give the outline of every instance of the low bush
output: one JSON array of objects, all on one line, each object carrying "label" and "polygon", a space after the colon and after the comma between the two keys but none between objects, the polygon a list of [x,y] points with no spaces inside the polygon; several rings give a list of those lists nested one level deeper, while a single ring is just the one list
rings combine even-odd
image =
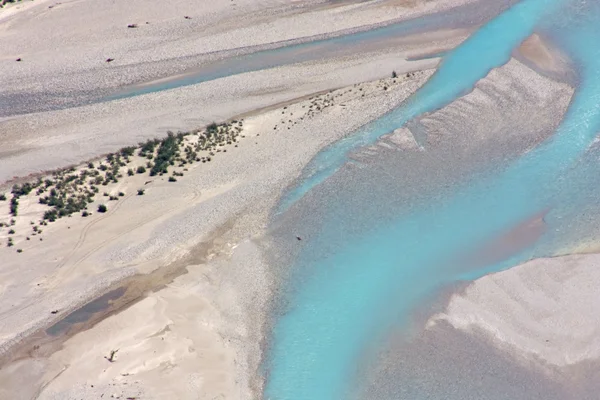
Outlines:
[{"label": "low bush", "polygon": [[14,216],[17,216],[18,212],[18,208],[19,204],[18,197],[14,197],[11,199],[10,210],[10,214]]}]

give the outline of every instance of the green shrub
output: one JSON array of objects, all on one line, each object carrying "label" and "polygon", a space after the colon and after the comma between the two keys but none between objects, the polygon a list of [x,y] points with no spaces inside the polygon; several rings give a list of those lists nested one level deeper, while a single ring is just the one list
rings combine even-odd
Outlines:
[{"label": "green shrub", "polygon": [[178,145],[176,137],[174,136],[172,132],[169,132],[167,137],[161,143],[156,156],[154,165],[151,170],[149,175],[154,176],[161,173],[168,173],[168,166],[173,163],[174,163],[173,159],[178,151]]},{"label": "green shrub", "polygon": [[136,171],[139,174],[145,173],[146,172],[146,168],[143,166],[139,166]]},{"label": "green shrub", "polygon": [[10,210],[10,214],[14,215],[12,216],[17,216],[18,212],[18,205],[19,207],[18,197],[14,197],[11,199]]},{"label": "green shrub", "polygon": [[119,191],[118,196],[122,197],[125,196],[124,192],[120,192]]},{"label": "green shrub", "polygon": [[135,149],[135,147],[125,147],[120,150],[120,154],[125,157],[132,156],[133,156]]},{"label": "green shrub", "polygon": [[21,186],[17,184],[14,185],[11,191],[16,197],[23,196],[28,194],[33,190],[33,186],[29,183],[26,183]]},{"label": "green shrub", "polygon": [[158,139],[152,139],[144,143],[140,143],[141,148],[138,154],[142,157],[146,157],[147,153],[151,153],[153,152],[155,148],[160,142]]},{"label": "green shrub", "polygon": [[14,229],[10,229],[8,232],[8,234],[15,234],[15,230]]},{"label": "green shrub", "polygon": [[128,176],[133,176],[134,174],[134,173],[133,169],[129,168],[127,172]]},{"label": "green shrub", "polygon": [[103,213],[105,213],[107,211],[107,207],[103,204],[100,204],[98,207],[98,212]]},{"label": "green shrub", "polygon": [[216,133],[218,129],[218,125],[214,122],[213,122],[207,126],[206,130],[210,133]]},{"label": "green shrub", "polygon": [[144,195],[144,191],[145,193],[144,189],[138,189],[137,194],[139,196]]},{"label": "green shrub", "polygon": [[6,201],[7,199],[6,195],[2,193],[1,195],[0,193],[0,201]]},{"label": "green shrub", "polygon": [[175,178],[176,177],[170,176],[168,180],[170,182],[175,182],[178,180]]}]

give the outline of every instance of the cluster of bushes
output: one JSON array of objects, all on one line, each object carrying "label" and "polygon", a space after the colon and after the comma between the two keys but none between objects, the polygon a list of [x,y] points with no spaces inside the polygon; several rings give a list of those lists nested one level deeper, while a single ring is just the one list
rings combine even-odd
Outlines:
[{"label": "cluster of bushes", "polygon": [[160,142],[160,140],[156,139],[150,139],[144,143],[140,143],[140,150],[138,153],[139,156],[149,158],[147,159],[151,159],[153,158],[153,154],[156,147]]},{"label": "cluster of bushes", "polygon": [[76,213],[86,209],[88,204],[92,202],[97,189],[98,188],[84,190],[74,194],[70,194],[66,191],[60,191],[53,187],[50,191],[49,195],[39,198],[39,203],[47,205],[53,208],[44,213],[43,219],[53,222],[58,218]]},{"label": "cluster of bushes", "polygon": [[175,158],[178,154],[179,146],[179,142],[183,140],[183,134],[176,136],[171,132],[168,132],[168,136],[160,144],[152,167],[150,172],[150,176],[154,176],[159,174],[168,173],[168,165],[174,165]]},{"label": "cluster of bushes", "polygon": [[15,184],[12,188],[11,192],[13,195],[18,197],[23,196],[28,194],[35,188],[41,184],[42,182],[40,179],[36,184],[26,183],[22,185]]},{"label": "cluster of bushes", "polygon": [[[209,124],[204,132],[198,130],[186,133],[176,133],[168,132],[167,137],[161,140],[153,139],[140,143],[138,147],[125,147],[115,153],[108,154],[105,159],[97,163],[89,162],[87,168],[77,172],[75,166],[56,171],[51,178],[21,185],[14,185],[11,192],[13,196],[10,201],[10,214],[17,216],[20,196],[27,195],[36,189],[39,203],[49,206],[38,225],[45,225],[62,217],[78,213],[84,218],[92,214],[86,210],[88,205],[94,201],[95,195],[99,192],[98,185],[106,186],[112,182],[117,183],[122,176],[120,167],[126,167],[139,148],[138,155],[149,160],[146,165],[126,169],[128,175],[143,174],[149,169],[149,176],[162,175],[169,172],[169,166],[180,166],[197,161],[208,162],[216,152],[227,151],[219,148],[236,141],[242,129],[242,121],[234,121],[229,124]],[[185,135],[198,134],[198,142],[184,144]],[[169,182],[176,182],[178,176],[183,176],[182,172],[174,171],[168,179]],[[105,192],[105,196],[114,201],[126,194],[118,191],[118,197]],[[102,213],[107,212],[107,206],[101,203],[98,207],[98,212]],[[208,151],[210,156],[198,156],[199,151]],[[0,194],[0,201],[7,201],[7,194]],[[145,195],[144,189],[138,189],[137,196]],[[33,235],[41,233],[35,225]],[[11,226],[16,222],[12,219]]]},{"label": "cluster of bushes", "polygon": [[22,1],[23,0],[0,0],[0,8],[9,3],[14,3]]},{"label": "cluster of bushes", "polygon": [[136,148],[132,146],[128,147],[125,147],[120,150],[120,154],[125,158],[133,156]]},{"label": "cluster of bushes", "polygon": [[[12,188],[11,192],[13,195],[10,202],[10,214],[14,216],[18,215],[19,198],[30,193],[34,189],[43,184],[41,178],[37,182],[33,183],[25,183],[22,185],[15,184]],[[6,200],[6,195],[2,194],[1,200]]]}]

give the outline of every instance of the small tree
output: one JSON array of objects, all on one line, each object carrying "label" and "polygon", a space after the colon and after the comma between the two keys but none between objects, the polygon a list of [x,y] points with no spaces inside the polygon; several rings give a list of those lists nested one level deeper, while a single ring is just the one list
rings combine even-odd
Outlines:
[{"label": "small tree", "polygon": [[143,166],[139,166],[137,169],[137,173],[140,174],[144,173],[146,172],[146,168]]},{"label": "small tree", "polygon": [[98,207],[98,212],[103,213],[105,213],[107,211],[107,207],[103,204],[100,204]]},{"label": "small tree", "polygon": [[138,189],[137,194],[139,196],[144,195],[144,189]]},{"label": "small tree", "polygon": [[398,75],[397,75],[396,71],[393,71],[392,74],[392,78],[397,78]]}]

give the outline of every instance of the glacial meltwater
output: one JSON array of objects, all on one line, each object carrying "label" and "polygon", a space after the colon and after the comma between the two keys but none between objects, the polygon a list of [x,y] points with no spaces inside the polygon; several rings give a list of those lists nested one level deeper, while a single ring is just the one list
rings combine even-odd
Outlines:
[{"label": "glacial meltwater", "polygon": [[[438,70],[425,85],[398,108],[321,152],[307,167],[296,185],[283,197],[274,220],[283,225],[288,215],[310,206],[305,212],[318,214],[318,228],[304,241],[291,266],[293,281],[286,284],[283,309],[276,315],[265,366],[265,398],[272,400],[335,400],[358,397],[363,364],[369,353],[377,350],[377,341],[393,327],[403,326],[417,307],[437,290],[456,281],[474,279],[490,272],[508,268],[533,257],[548,255],[597,233],[573,228],[572,224],[599,194],[597,174],[598,150],[592,145],[600,128],[600,50],[599,12],[594,5],[566,0],[522,0],[482,27],[460,46],[446,55]],[[342,182],[336,181],[352,154],[421,114],[437,110],[469,92],[491,70],[509,62],[512,51],[534,31],[542,31],[566,52],[578,74],[577,89],[560,124],[548,139],[505,164],[464,180],[427,199],[408,205],[397,215],[382,217],[386,212],[376,208],[394,194],[385,189],[365,195],[363,181]],[[512,229],[533,220],[542,220],[545,227],[536,242],[492,262],[464,266],[467,257]],[[347,199],[365,200],[365,209],[376,210],[379,217],[362,218],[360,226],[353,224],[357,210]],[[319,201],[304,202],[314,191],[319,191]],[[335,189],[327,190],[332,181],[338,182]],[[410,381],[395,384],[410,386]]]}]

